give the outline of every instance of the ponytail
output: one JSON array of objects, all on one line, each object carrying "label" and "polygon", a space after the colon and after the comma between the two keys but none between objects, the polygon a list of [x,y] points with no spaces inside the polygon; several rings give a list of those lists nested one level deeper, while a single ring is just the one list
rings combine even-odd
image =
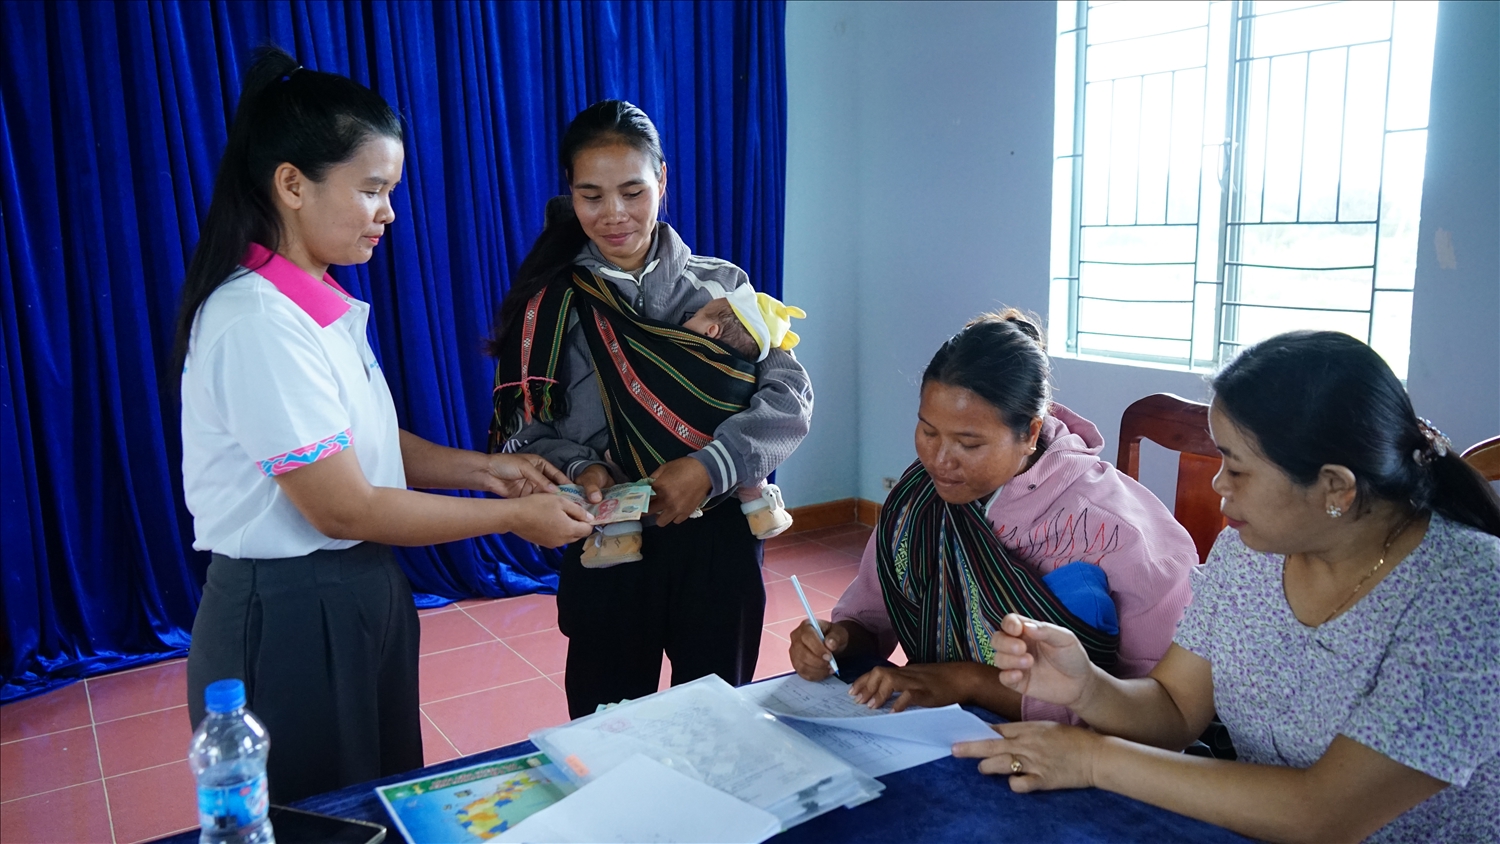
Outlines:
[{"label": "ponytail", "polygon": [[180,377],[196,315],[210,295],[232,277],[251,243],[259,243],[274,253],[279,250],[283,234],[280,214],[272,196],[272,175],[283,162],[293,164],[311,181],[321,181],[330,167],[351,159],[366,140],[377,135],[402,140],[400,121],[382,97],[344,76],[304,69],[284,50],[270,46],[261,48],[246,75],[215,180],[210,206],[185,276],[172,356],[173,377]]},{"label": "ponytail", "polygon": [[515,281],[502,302],[495,336],[487,345],[489,354],[496,359],[500,357],[504,341],[517,317],[523,312],[526,304],[555,278],[573,264],[577,256],[589,241],[572,207],[570,195],[563,195],[551,198],[546,204],[544,229],[518,269]]},{"label": "ponytail", "polygon": [[1500,497],[1479,472],[1459,455],[1450,449],[1440,456],[1433,457],[1427,468],[1433,480],[1429,506],[1447,519],[1474,527],[1486,533],[1500,537]]}]

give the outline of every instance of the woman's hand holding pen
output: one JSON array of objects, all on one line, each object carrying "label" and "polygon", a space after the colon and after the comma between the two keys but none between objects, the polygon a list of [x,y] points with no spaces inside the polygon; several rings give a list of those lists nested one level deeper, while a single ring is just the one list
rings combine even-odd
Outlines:
[{"label": "woman's hand holding pen", "polygon": [[821,681],[832,674],[831,659],[846,650],[849,639],[847,630],[841,624],[819,621],[826,638],[821,641],[809,622],[805,621],[792,632],[789,655],[792,666],[799,676],[810,681]]}]

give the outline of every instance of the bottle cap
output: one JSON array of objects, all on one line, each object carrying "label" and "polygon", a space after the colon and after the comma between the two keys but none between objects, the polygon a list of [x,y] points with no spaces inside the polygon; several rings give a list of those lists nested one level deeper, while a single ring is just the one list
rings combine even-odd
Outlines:
[{"label": "bottle cap", "polygon": [[238,679],[226,679],[210,683],[205,690],[205,704],[208,711],[218,713],[229,712],[244,706],[246,702],[246,696],[243,682]]}]

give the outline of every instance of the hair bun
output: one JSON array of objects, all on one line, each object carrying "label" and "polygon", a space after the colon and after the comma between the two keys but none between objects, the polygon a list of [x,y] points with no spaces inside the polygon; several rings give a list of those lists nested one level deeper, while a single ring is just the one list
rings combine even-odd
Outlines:
[{"label": "hair bun", "polygon": [[1012,307],[1004,310],[998,316],[1003,320],[1012,323],[1045,350],[1045,344],[1037,320],[1016,308]]}]

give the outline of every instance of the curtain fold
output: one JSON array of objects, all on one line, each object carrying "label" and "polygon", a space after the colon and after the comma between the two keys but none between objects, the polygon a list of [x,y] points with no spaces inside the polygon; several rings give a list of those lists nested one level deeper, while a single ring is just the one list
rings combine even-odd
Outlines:
[{"label": "curtain fold", "polygon": [[[0,377],[5,393],[0,415],[3,685],[0,701],[26,696],[76,678],[184,653],[208,558],[191,550],[192,524],[181,498],[179,408],[168,364],[181,281],[204,214],[243,72],[256,45],[275,42],[311,68],[347,74],[380,92],[401,115],[407,129],[405,178],[393,197],[397,219],[369,265],[333,270],[342,285],[375,306],[370,338],[391,385],[402,427],[447,446],[484,447],[493,365],[480,351],[511,275],[540,229],[545,199],[565,190],[555,149],[568,119],[590,102],[613,96],[634,101],[658,122],[669,167],[667,217],[695,251],[740,263],[759,288],[780,296],[785,144],[784,4],[780,2],[580,2],[414,3],[397,0],[236,2],[6,2],[0,4]],[[488,537],[401,552],[402,563],[423,603],[554,590],[556,555],[509,537]]]}]

